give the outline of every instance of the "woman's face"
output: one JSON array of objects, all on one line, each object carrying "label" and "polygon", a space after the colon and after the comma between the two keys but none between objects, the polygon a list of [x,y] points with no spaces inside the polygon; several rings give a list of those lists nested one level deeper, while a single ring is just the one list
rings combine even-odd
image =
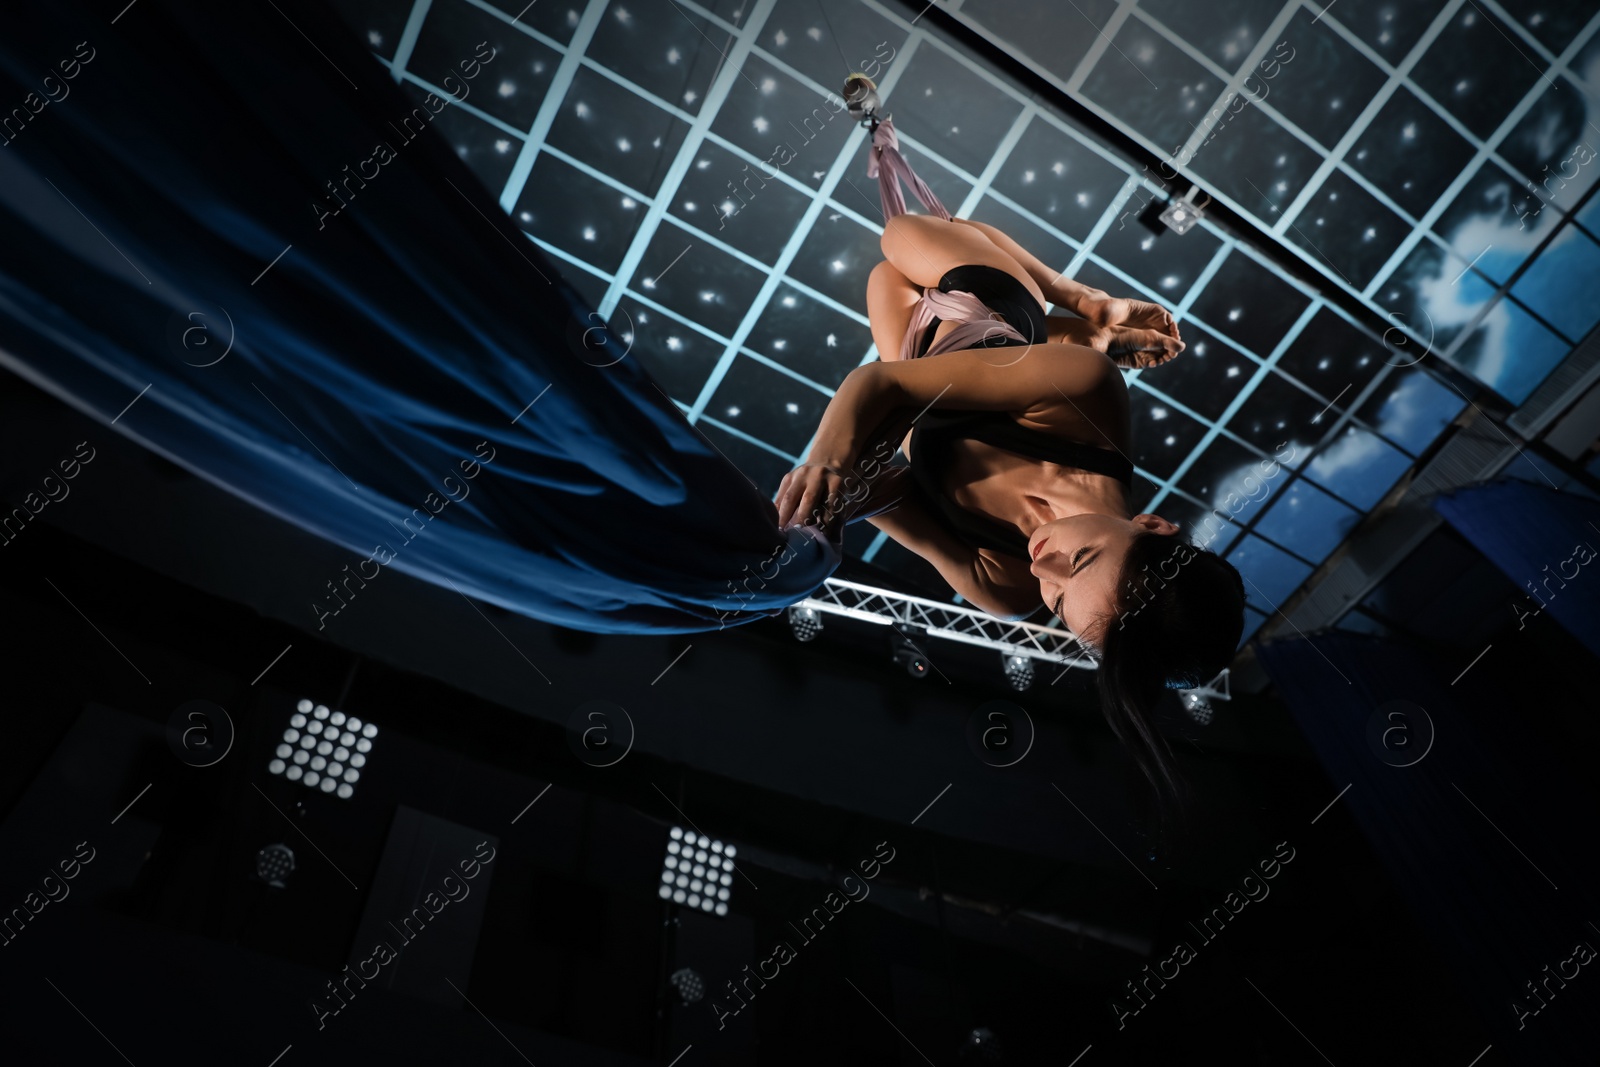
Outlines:
[{"label": "woman's face", "polygon": [[1031,571],[1040,582],[1041,599],[1073,633],[1097,648],[1102,646],[1105,625],[1116,612],[1117,581],[1135,537],[1148,532],[1168,536],[1178,533],[1178,526],[1154,514],[1141,514],[1127,520],[1099,514],[1084,514],[1051,521],[1038,528],[1030,539]]}]

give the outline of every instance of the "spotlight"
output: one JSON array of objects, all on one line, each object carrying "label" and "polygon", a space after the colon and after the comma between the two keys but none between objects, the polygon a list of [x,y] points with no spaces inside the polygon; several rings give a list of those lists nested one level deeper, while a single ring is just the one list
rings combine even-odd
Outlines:
[{"label": "spotlight", "polygon": [[1201,686],[1181,691],[1180,699],[1186,712],[1193,721],[1203,726],[1211,723],[1214,713],[1214,702],[1231,700],[1230,672],[1225,668],[1217,677]]},{"label": "spotlight", "polygon": [[986,1027],[978,1027],[971,1030],[959,1052],[959,1062],[964,1065],[995,1065],[1005,1061],[1003,1046],[993,1031]]},{"label": "spotlight", "polygon": [[1033,662],[1031,657],[1002,653],[1002,663],[1005,676],[1011,688],[1022,693],[1030,688],[1034,680]]},{"label": "spotlight", "polygon": [[1201,725],[1210,725],[1214,712],[1212,705],[1201,690],[1197,689],[1183,692],[1181,699],[1185,709],[1190,718]]},{"label": "spotlight", "polygon": [[797,640],[804,642],[813,641],[823,628],[821,613],[814,608],[798,604],[788,608],[787,617],[789,624]]},{"label": "spotlight", "polygon": [[1206,195],[1205,203],[1196,205],[1194,198],[1198,195],[1203,195],[1197,186],[1192,186],[1182,199],[1171,202],[1160,215],[1160,220],[1176,233],[1181,235],[1187,232],[1202,219],[1204,208],[1210,204],[1210,197]]},{"label": "spotlight", "polygon": [[736,847],[675,826],[670,831],[667,852],[657,891],[660,899],[721,917],[728,914]]},{"label": "spotlight", "polygon": [[668,982],[677,993],[682,1003],[686,1005],[697,1003],[703,998],[705,990],[704,978],[692,969],[685,967],[676,971],[669,977]]},{"label": "spotlight", "polygon": [[914,678],[922,679],[928,675],[930,663],[926,655],[922,650],[922,646],[926,641],[926,630],[918,627],[909,627],[921,640],[915,640],[895,626],[891,634],[892,659]]},{"label": "spotlight", "polygon": [[265,847],[259,850],[256,856],[255,877],[275,889],[286,889],[285,879],[295,870],[294,854],[286,844],[276,843]]},{"label": "spotlight", "polygon": [[378,730],[376,725],[302,698],[298,703],[267,767],[269,772],[343,799],[350,799],[362,774]]}]

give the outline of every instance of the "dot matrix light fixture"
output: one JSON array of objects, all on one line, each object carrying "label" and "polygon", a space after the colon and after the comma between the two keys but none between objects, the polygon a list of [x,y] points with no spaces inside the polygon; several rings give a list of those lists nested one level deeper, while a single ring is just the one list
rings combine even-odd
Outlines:
[{"label": "dot matrix light fixture", "polygon": [[674,972],[668,979],[669,984],[678,994],[682,1002],[687,1005],[699,1002],[704,997],[705,987],[703,977],[691,968],[685,967]]},{"label": "dot matrix light fixture", "polygon": [[343,799],[351,798],[379,730],[376,725],[302,698],[298,704],[268,766],[269,772]]},{"label": "dot matrix light fixture", "polygon": [[293,851],[286,844],[277,843],[263,847],[258,852],[256,858],[256,878],[274,888],[281,889],[286,888],[286,879],[295,869],[296,865]]},{"label": "dot matrix light fixture", "polygon": [[1191,719],[1201,725],[1209,725],[1214,715],[1214,709],[1210,702],[1197,691],[1188,691],[1183,693],[1181,697],[1185,710]]},{"label": "dot matrix light fixture", "polygon": [[1014,654],[1002,653],[1003,671],[1009,685],[1015,690],[1021,692],[1026,691],[1033,685],[1034,677],[1033,658]]},{"label": "dot matrix light fixture", "polygon": [[1202,726],[1209,725],[1213,718],[1215,702],[1231,700],[1231,687],[1229,681],[1230,670],[1225,668],[1220,674],[1203,686],[1181,691],[1180,698],[1189,717]]},{"label": "dot matrix light fixture", "polygon": [[787,609],[787,618],[792,631],[797,639],[802,642],[813,641],[824,628],[821,614],[813,607],[797,604]]},{"label": "dot matrix light fixture", "polygon": [[735,846],[675,826],[671,830],[658,892],[659,898],[722,917],[727,915],[734,867]]}]

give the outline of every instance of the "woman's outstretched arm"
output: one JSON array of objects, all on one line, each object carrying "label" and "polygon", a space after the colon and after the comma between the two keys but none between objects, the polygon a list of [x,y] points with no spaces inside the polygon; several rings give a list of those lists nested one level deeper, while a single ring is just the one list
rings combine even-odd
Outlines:
[{"label": "woman's outstretched arm", "polygon": [[873,483],[875,464],[892,456],[914,421],[917,412],[903,409],[892,400],[881,376],[872,369],[899,364],[874,362],[859,367],[847,374],[828,404],[804,462],[783,478],[774,502],[780,527],[805,524],[816,525],[831,536],[853,514],[861,510],[854,486],[863,481]]},{"label": "woman's outstretched arm", "polygon": [[848,374],[824,413],[806,463],[787,476],[777,501],[780,526],[803,520],[837,494],[871,436],[896,412],[918,414],[928,408],[1014,411],[1034,419],[1047,414],[1084,440],[1102,439],[1104,445],[1124,449],[1127,444],[1127,391],[1117,367],[1106,354],[1076,345],[1042,344],[1025,348],[971,349],[904,361],[867,363]]}]

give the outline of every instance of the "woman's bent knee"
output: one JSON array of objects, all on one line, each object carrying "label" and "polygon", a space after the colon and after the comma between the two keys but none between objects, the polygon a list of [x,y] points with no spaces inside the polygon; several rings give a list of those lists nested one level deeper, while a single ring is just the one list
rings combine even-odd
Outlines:
[{"label": "woman's bent knee", "polygon": [[886,258],[892,260],[891,249],[899,242],[913,242],[926,239],[932,231],[949,225],[942,220],[920,215],[904,214],[887,219],[880,244]]},{"label": "woman's bent knee", "polygon": [[889,261],[885,260],[879,262],[869,273],[867,284],[869,294],[875,290],[897,285],[908,284],[904,276]]}]

